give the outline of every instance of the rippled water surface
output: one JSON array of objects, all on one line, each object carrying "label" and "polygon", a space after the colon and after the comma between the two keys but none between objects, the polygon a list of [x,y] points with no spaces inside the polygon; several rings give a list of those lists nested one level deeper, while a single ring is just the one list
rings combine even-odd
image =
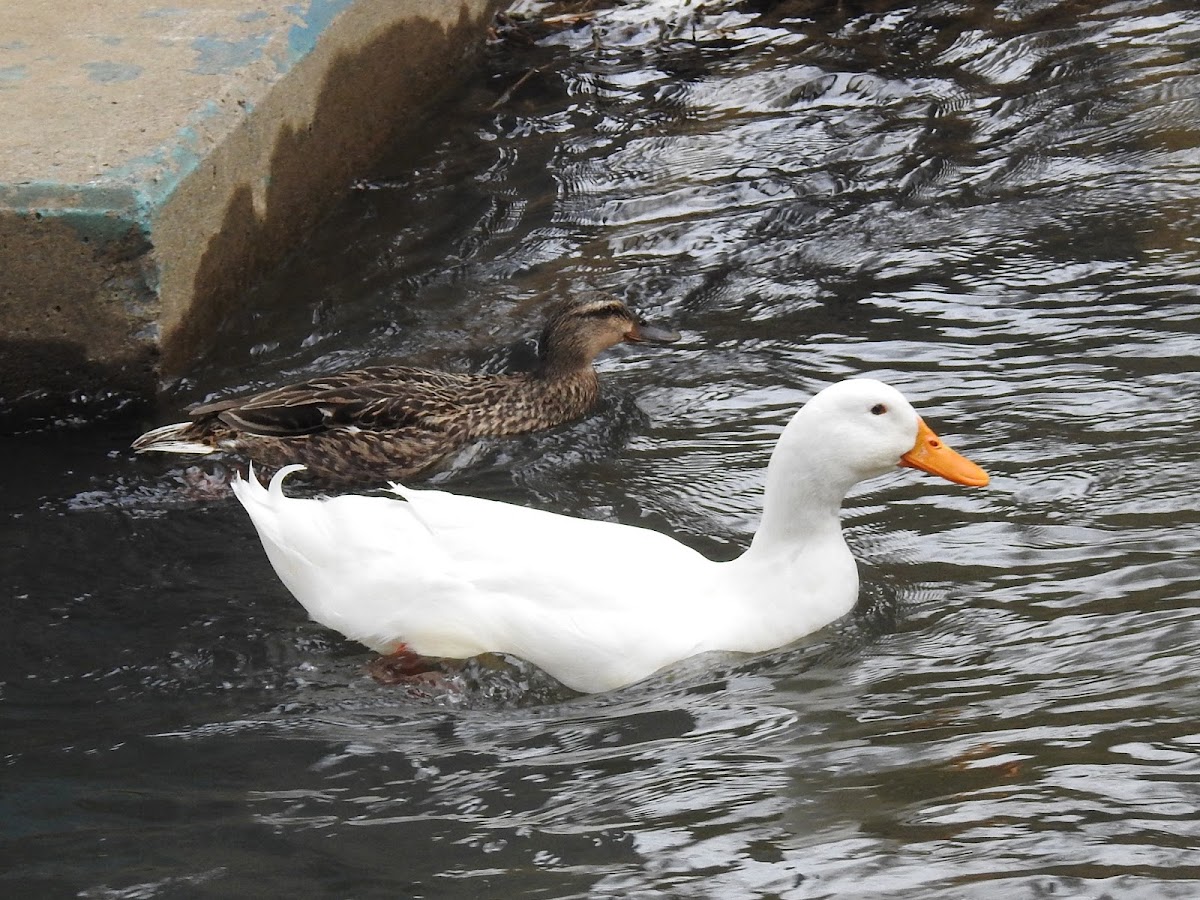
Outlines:
[{"label": "rippled water surface", "polygon": [[522,357],[551,298],[608,289],[685,334],[675,349],[624,346],[603,359],[607,398],[594,416],[557,432],[480,446],[434,478],[451,490],[668,530],[714,557],[733,557],[754,532],[766,457],[788,415],[823,383],[864,372],[895,382],[951,443],[994,473],[990,488],[972,491],[906,470],[859,487],[843,517],[864,578],[859,608],[823,633],[763,657],[694,659],[621,692],[578,698],[527,667],[475,666],[438,691],[379,687],[363,673],[369,653],[312,624],[275,579],[239,506],[184,497],[175,460],[132,459],[125,448],[143,422],[5,438],[0,554],[8,620],[0,638],[0,892],[13,896],[635,897],[1186,898],[1200,897],[1200,501],[1200,15],[1189,2],[789,2],[734,6],[630,5],[551,33],[513,30],[490,50],[486,72],[433,123],[432,139],[357,183],[342,208],[168,393],[160,422],[206,395],[384,359],[455,368],[496,369]]}]

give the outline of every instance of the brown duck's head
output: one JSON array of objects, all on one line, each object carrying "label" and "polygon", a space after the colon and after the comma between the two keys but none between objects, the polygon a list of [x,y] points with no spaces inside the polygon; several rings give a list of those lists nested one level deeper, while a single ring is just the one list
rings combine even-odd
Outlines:
[{"label": "brown duck's head", "polygon": [[547,324],[540,341],[541,369],[560,371],[589,366],[601,352],[623,341],[636,342],[670,343],[679,339],[679,333],[649,324],[614,296],[598,295],[565,306],[555,313]]}]

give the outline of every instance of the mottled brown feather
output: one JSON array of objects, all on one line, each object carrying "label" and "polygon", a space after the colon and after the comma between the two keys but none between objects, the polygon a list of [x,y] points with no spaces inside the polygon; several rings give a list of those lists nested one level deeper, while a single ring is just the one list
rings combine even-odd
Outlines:
[{"label": "mottled brown feather", "polygon": [[[599,399],[599,382],[592,364],[596,354],[622,340],[671,341],[678,336],[647,325],[616,299],[606,297],[562,308],[549,320],[542,338],[538,366],[532,373],[491,375],[451,373],[398,365],[375,366],[316,378],[242,398],[223,399],[193,408],[190,423],[183,423],[168,436],[171,442],[191,442],[238,453],[271,470],[293,462],[306,465],[312,478],[330,484],[407,479],[426,470],[463,445],[478,437],[513,435],[554,427],[585,415]],[[152,431],[133,443],[138,452],[156,449]]]}]

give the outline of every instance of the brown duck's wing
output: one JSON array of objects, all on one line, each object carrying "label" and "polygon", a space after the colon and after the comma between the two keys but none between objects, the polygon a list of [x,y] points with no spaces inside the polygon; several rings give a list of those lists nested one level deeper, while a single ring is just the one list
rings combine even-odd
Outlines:
[{"label": "brown duck's wing", "polygon": [[325,392],[345,390],[379,384],[393,384],[399,389],[405,384],[442,386],[450,388],[457,386],[465,387],[477,381],[480,376],[431,370],[405,366],[377,366],[326,375],[247,396],[227,398],[192,407],[188,413],[195,419],[238,408],[266,408],[276,405],[304,402]]},{"label": "brown duck's wing", "polygon": [[248,398],[215,402],[192,410],[192,417],[212,415],[243,433],[280,437],[309,435],[332,428],[353,426],[369,430],[440,426],[442,420],[453,418],[453,411],[467,393],[477,389],[485,377],[433,371],[401,366],[382,366],[336,374],[275,389]]}]

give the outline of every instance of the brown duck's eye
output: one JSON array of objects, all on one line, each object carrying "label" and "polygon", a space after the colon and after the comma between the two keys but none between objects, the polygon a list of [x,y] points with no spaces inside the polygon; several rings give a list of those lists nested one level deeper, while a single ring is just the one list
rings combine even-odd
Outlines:
[{"label": "brown duck's eye", "polygon": [[880,415],[885,414],[888,410],[887,406],[881,403],[878,403],[873,406],[870,411],[872,415]]}]

